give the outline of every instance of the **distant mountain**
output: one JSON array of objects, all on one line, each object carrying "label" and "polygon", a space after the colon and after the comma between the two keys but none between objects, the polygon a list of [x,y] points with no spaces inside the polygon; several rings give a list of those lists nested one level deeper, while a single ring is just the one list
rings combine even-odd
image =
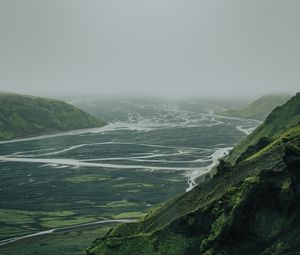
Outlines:
[{"label": "distant mountain", "polygon": [[4,140],[22,137],[68,130],[77,129],[97,127],[105,125],[106,123],[69,104],[62,101],[40,97],[28,96],[10,93],[1,92],[0,95],[0,140]]},{"label": "distant mountain", "polygon": [[264,120],[276,107],[281,105],[285,103],[291,96],[289,95],[267,95],[260,97],[260,98],[249,105],[243,108],[239,109],[230,109],[223,112],[221,113],[228,116],[229,116],[245,118],[251,119]]},{"label": "distant mountain", "polygon": [[87,251],[88,255],[175,255],[179,254],[194,255],[239,255],[296,254],[300,253],[300,139],[300,92],[285,104],[275,109],[258,129],[239,144],[227,158],[221,160],[215,176],[162,206],[154,210],[138,222],[122,224],[113,228],[103,237],[96,240]]}]

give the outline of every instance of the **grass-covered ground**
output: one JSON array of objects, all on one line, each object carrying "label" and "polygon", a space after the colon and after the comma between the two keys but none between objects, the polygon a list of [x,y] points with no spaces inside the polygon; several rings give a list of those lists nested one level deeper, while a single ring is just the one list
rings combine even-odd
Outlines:
[{"label": "grass-covered ground", "polygon": [[227,160],[231,163],[234,163],[240,157],[242,153],[248,154],[251,154],[249,150],[253,145],[255,151],[260,149],[254,147],[260,147],[261,139],[270,139],[270,142],[278,136],[288,130],[288,129],[298,125],[300,122],[300,93],[297,94],[289,100],[282,106],[276,108],[257,129],[238,144],[231,152]]},{"label": "grass-covered ground", "polygon": [[223,112],[221,113],[223,114],[242,118],[255,119],[263,121],[275,108],[284,104],[291,96],[292,95],[283,95],[277,94],[279,95],[266,95],[253,102],[249,105],[240,109],[230,109]]},{"label": "grass-covered ground", "polygon": [[[65,169],[56,169],[45,167],[33,172],[34,164],[2,163],[1,173],[0,210],[0,240],[21,236],[45,230],[70,226],[110,219],[137,219],[143,217],[148,210],[154,206],[183,191],[186,187],[186,181],[180,173],[168,172],[155,172],[150,175],[146,172],[128,171],[102,171],[87,169],[72,169],[72,171]],[[98,226],[91,229],[67,232],[63,234],[53,234],[24,240],[0,247],[0,254],[8,255],[13,254],[50,254],[57,249],[57,254],[68,255],[84,254],[82,252],[94,238],[102,234],[103,230]]]},{"label": "grass-covered ground", "polygon": [[105,225],[77,230],[74,230],[66,232],[58,233],[36,237],[16,242],[16,243],[9,245],[0,248],[0,254],[3,255],[53,255],[54,250],[56,255],[84,255],[85,251],[86,245],[94,240],[95,236],[101,236],[105,234],[109,229],[113,225],[109,224],[105,224]]},{"label": "grass-covered ground", "polygon": [[62,131],[86,128],[99,127],[105,125],[106,123],[75,107],[62,101],[52,99],[7,93],[0,93],[0,140],[6,140],[15,138]]}]

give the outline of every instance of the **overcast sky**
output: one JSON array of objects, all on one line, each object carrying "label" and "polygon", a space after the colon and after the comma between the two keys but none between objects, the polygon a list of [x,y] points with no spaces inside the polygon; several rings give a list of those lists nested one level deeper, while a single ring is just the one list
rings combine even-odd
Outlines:
[{"label": "overcast sky", "polygon": [[202,96],[254,96],[274,92],[292,92],[300,90],[300,0],[141,0],[0,0],[0,90],[39,95],[109,94],[114,93],[141,94],[172,96],[185,95]]}]

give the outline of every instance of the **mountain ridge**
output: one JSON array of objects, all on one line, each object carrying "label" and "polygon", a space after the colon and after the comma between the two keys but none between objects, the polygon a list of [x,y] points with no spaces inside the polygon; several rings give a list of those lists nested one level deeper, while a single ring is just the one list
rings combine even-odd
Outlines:
[{"label": "mountain ridge", "polygon": [[[294,97],[290,98],[284,105],[276,107],[260,126],[238,144],[234,148],[230,153],[226,160],[232,164],[240,157],[242,153],[245,153],[247,149],[251,150],[251,146],[255,148],[255,147],[260,148],[260,146],[265,146],[271,143],[275,138],[277,136],[283,133],[288,129],[300,123],[300,93],[297,93]],[[249,150],[247,154],[252,154]],[[266,141],[262,141],[262,139]],[[262,145],[259,144],[262,143]]]}]

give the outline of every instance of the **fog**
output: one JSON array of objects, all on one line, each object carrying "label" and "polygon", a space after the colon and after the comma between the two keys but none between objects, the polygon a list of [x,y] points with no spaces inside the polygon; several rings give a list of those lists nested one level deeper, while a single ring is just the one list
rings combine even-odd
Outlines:
[{"label": "fog", "polygon": [[107,95],[116,94],[176,97],[180,96],[219,97],[252,97],[268,93],[296,92],[300,87],[300,28],[300,1],[296,0],[205,0],[92,0],[0,0],[0,90],[39,95]]}]

